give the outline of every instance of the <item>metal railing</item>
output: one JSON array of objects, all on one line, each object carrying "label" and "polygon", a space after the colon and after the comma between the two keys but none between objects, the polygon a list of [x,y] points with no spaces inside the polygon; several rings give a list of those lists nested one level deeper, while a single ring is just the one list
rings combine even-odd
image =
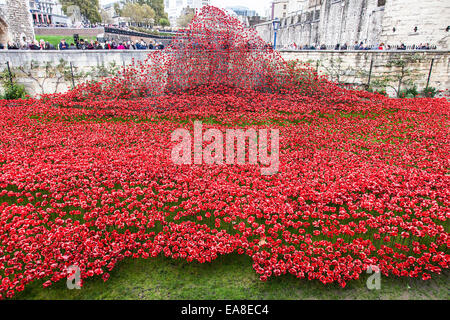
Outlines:
[{"label": "metal railing", "polygon": [[132,36],[144,38],[148,38],[161,39],[169,40],[173,38],[172,36],[163,36],[150,34],[148,33],[140,32],[129,30],[118,29],[118,28],[105,27],[104,30],[105,30],[105,34],[111,34],[127,36]]}]

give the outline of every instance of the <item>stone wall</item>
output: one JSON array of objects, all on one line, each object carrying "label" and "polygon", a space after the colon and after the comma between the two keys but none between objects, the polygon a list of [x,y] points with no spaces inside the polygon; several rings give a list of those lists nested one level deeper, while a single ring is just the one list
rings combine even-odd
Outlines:
[{"label": "stone wall", "polygon": [[[426,43],[434,44],[441,49],[450,49],[450,31],[445,30],[450,24],[450,1],[446,0],[422,0],[418,1],[402,0],[386,0],[385,13],[382,25],[382,32],[380,40],[386,43],[396,43],[403,42],[407,45]],[[415,27],[417,27],[417,31],[414,31]]]},{"label": "stone wall", "polygon": [[[418,58],[417,62],[408,64],[407,69],[413,71],[414,82],[419,90],[423,89],[426,85],[432,59],[434,60],[430,81],[430,86],[442,90],[450,90],[450,51],[350,51],[307,50],[303,51],[279,51],[283,58],[287,60],[298,60],[309,63],[322,74],[327,74],[331,80],[359,85],[367,84],[371,61],[373,61],[372,74],[372,83],[378,78],[395,75],[400,69],[387,66],[389,61],[414,57]],[[96,76],[105,71],[115,72],[113,66],[119,67],[130,64],[132,60],[143,61],[149,54],[153,54],[155,51],[138,50],[134,51],[34,51],[12,51],[0,50],[0,71],[4,70],[7,61],[17,76],[16,81],[25,85],[30,94],[52,93],[56,91],[61,92],[65,91],[71,87],[70,73],[68,79],[60,79],[56,76],[48,78],[46,74],[46,65],[58,65],[61,61],[65,61],[65,71],[70,72],[70,62],[76,76],[85,73],[84,77],[76,78],[74,82],[79,83]],[[19,66],[25,70],[32,70],[31,77],[18,70]],[[393,93],[391,89],[387,88],[388,92]]]},{"label": "stone wall", "polygon": [[[407,61],[413,58],[418,60],[407,64],[407,70],[412,75],[404,78],[405,82],[412,80],[419,91],[426,87],[431,64],[433,59],[433,66],[430,78],[429,86],[443,91],[450,90],[450,51],[417,51],[413,52],[407,51],[346,51],[324,50],[303,50],[301,51],[282,51],[281,54],[284,59],[289,60],[297,60],[308,63],[321,74],[325,74],[334,81],[359,85],[366,85],[368,81],[371,62],[373,61],[371,79],[372,84],[376,83],[376,80],[395,76],[401,72],[399,68],[394,66],[389,67],[389,61]],[[387,92],[391,95],[395,94],[394,88],[386,87]],[[402,88],[411,87],[411,85],[404,84]],[[396,87],[395,81],[392,85]]]},{"label": "stone wall", "polygon": [[[342,45],[346,42],[349,47],[356,42],[371,46],[375,46],[382,42],[387,45],[398,46],[403,43],[408,46],[423,43],[427,43],[445,51],[450,48],[450,31],[448,31],[450,12],[450,1],[438,0],[322,0],[320,5],[306,7],[300,11],[288,14],[286,18],[281,19],[281,24],[278,33],[277,48],[287,48],[294,43],[298,46],[302,45],[315,46],[325,45],[329,48],[338,44]],[[274,38],[272,21],[254,26],[257,32],[267,43],[272,43]],[[417,31],[413,30],[417,27]]]},{"label": "stone wall", "polygon": [[77,84],[83,81],[110,75],[115,73],[122,66],[131,64],[133,60],[141,62],[156,51],[144,50],[116,50],[112,51],[108,50],[84,51],[78,50],[50,51],[35,51],[23,50],[15,51],[0,50],[0,72],[6,68],[6,62],[8,62],[12,71],[16,76],[16,82],[25,85],[28,93],[32,95],[39,95],[44,93],[65,92],[72,86],[72,81],[71,74],[73,71],[75,77],[74,82]]},{"label": "stone wall", "polygon": [[323,2],[321,7],[320,22],[320,35],[316,44],[319,45],[324,44],[328,46],[333,46],[337,44],[344,45],[342,44],[352,45],[356,42],[363,42],[369,45],[377,45],[381,30],[381,23],[384,13],[384,6],[378,6],[378,0],[358,0],[336,1],[328,0]]},{"label": "stone wall", "polygon": [[28,0],[4,0],[0,2],[0,17],[2,22],[5,26],[1,29],[6,29],[5,36],[0,36],[1,40],[4,45],[9,41],[13,41],[19,43],[24,37],[28,40],[34,40],[34,33],[31,15],[30,13],[29,2]]},{"label": "stone wall", "polygon": [[0,44],[4,45],[7,43],[8,39],[8,24],[6,23],[5,16],[3,13],[3,10],[0,6]]},{"label": "stone wall", "polygon": [[[384,12],[384,6],[379,6],[378,0],[325,0],[321,4],[318,1],[316,6],[310,6],[302,10],[288,15],[288,17],[281,19],[281,23],[278,35],[277,46],[281,48],[285,48],[294,43],[298,45],[318,46],[323,45],[334,47],[337,43],[351,45],[355,42],[363,42],[370,45],[378,43],[382,29],[382,20]],[[271,20],[270,22],[256,25],[255,28],[259,35],[267,42],[272,43],[274,34]]]}]

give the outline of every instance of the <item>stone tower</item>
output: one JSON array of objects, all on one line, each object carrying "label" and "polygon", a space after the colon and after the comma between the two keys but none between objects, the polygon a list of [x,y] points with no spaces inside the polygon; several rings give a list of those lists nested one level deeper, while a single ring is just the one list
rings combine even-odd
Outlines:
[{"label": "stone tower", "polygon": [[5,44],[9,41],[13,41],[19,44],[24,38],[29,41],[34,40],[34,30],[28,0],[0,0],[0,43]]}]

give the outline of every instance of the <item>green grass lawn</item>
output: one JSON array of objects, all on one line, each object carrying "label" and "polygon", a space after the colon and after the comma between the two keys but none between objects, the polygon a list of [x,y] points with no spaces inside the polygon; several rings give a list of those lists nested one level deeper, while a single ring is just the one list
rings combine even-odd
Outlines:
[{"label": "green grass lawn", "polygon": [[419,279],[391,278],[381,277],[381,290],[370,290],[365,286],[368,275],[364,274],[360,280],[349,282],[345,288],[341,288],[337,285],[324,285],[317,281],[299,280],[290,275],[275,277],[266,282],[261,282],[258,276],[251,266],[251,259],[247,256],[234,255],[221,256],[215,262],[202,264],[170,259],[161,256],[147,260],[139,259],[128,259],[119,264],[111,273],[111,277],[106,283],[99,277],[87,279],[80,290],[68,290],[65,281],[61,281],[48,288],[42,288],[43,281],[38,281],[26,287],[25,291],[16,295],[13,299],[168,299],[184,299],[188,300],[207,299],[289,299],[293,300],[312,299],[441,299],[446,300],[450,298],[449,273],[447,272],[428,281],[423,281]]},{"label": "green grass lawn", "polygon": [[[36,40],[40,41],[42,39],[45,41],[50,43],[55,46],[55,47],[59,45],[61,39],[65,39],[67,44],[75,43],[73,36],[69,36],[51,35],[36,35]],[[80,36],[80,39],[84,39],[86,41],[96,40],[96,37],[86,37]]]}]

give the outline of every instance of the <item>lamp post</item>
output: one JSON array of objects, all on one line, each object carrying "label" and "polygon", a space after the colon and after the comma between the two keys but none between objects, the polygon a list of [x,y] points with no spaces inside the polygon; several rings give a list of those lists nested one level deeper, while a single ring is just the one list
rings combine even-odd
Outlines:
[{"label": "lamp post", "polygon": [[276,50],[277,31],[278,31],[280,25],[280,21],[277,17],[272,23],[273,23],[274,33],[274,44],[273,49]]}]

